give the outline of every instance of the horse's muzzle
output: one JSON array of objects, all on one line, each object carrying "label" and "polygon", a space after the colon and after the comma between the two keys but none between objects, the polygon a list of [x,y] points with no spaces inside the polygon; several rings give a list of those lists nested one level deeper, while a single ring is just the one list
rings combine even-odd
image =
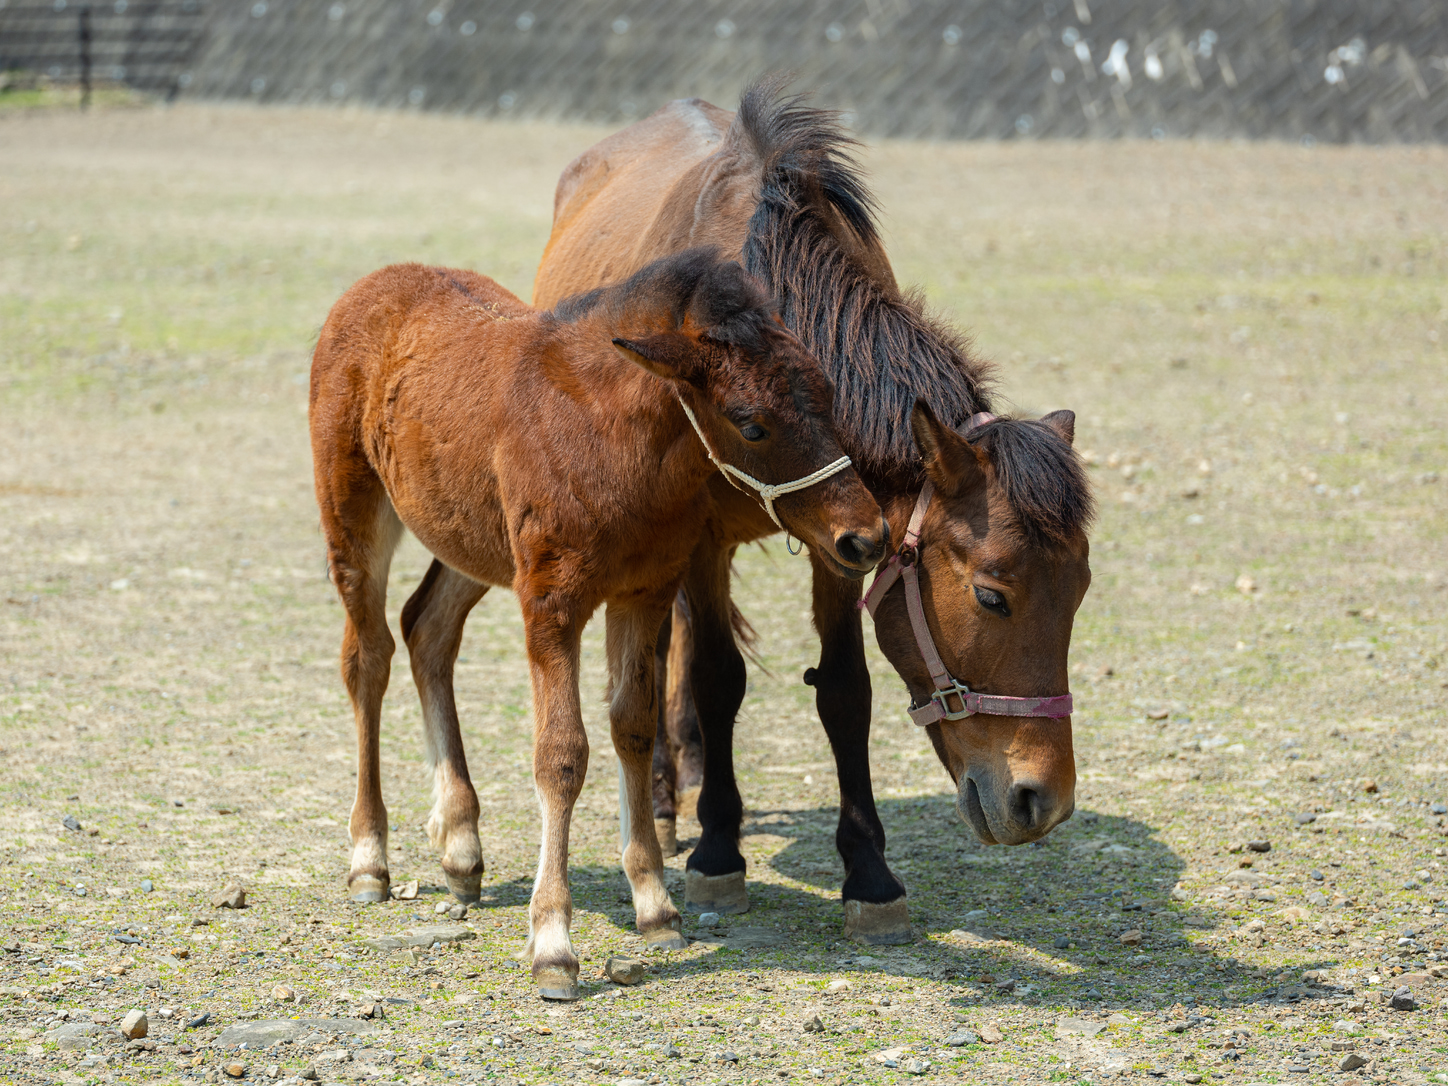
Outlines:
[{"label": "horse's muzzle", "polygon": [[1074,813],[1074,787],[1060,791],[1042,781],[1022,778],[998,784],[990,774],[967,774],[960,781],[956,802],[957,810],[982,843],[1014,845],[1028,843],[1044,836]]}]

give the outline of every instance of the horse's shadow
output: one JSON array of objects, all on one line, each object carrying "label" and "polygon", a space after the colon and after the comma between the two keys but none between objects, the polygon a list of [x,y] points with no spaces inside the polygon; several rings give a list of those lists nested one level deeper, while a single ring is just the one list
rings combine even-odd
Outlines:
[{"label": "horse's shadow", "polygon": [[[1186,863],[1139,820],[1084,811],[1037,844],[1013,848],[980,846],[957,820],[948,796],[878,802],[894,870],[907,883],[914,939],[904,946],[862,946],[842,939],[841,868],[833,843],[836,808],[755,810],[744,820],[744,847],[750,859],[750,911],[707,928],[686,912],[684,933],[715,952],[681,959],[657,954],[650,959],[658,976],[681,978],[732,969],[748,974],[773,969],[819,974],[819,984],[844,973],[877,975],[883,984],[925,977],[952,985],[961,1004],[1036,1002],[1082,1006],[1227,1006],[1276,998],[1294,1002],[1310,994],[1294,981],[1283,985],[1233,954],[1232,945],[1206,937],[1231,923],[1227,915],[1246,903],[1233,896],[1214,904],[1191,904],[1172,895]],[[617,866],[575,864],[570,875],[576,915],[597,914],[626,931],[633,929],[627,882]],[[514,880],[487,885],[480,909],[526,905],[532,884]],[[683,903],[683,871],[671,868],[667,877],[676,902]],[[1329,951],[1322,961],[1297,966],[1323,968],[1336,964]]]}]

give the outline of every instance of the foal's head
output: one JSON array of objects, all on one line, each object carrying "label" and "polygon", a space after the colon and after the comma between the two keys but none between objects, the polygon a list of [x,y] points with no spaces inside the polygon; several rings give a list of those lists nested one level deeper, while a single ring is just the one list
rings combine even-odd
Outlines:
[{"label": "foal's head", "polygon": [[[1090,583],[1086,529],[1094,512],[1089,485],[1073,448],[1074,414],[1059,410],[1038,421],[999,419],[961,434],[940,423],[922,402],[910,419],[915,441],[936,494],[924,520],[919,551],[922,598],[937,649],[951,675],[977,693],[1026,698],[1051,698],[1069,692],[1067,662],[1073,618]],[[1074,811],[1075,771],[1070,716],[1057,719],[980,714],[930,724],[926,731],[957,786],[957,810],[984,843],[1018,844],[1040,838]],[[914,638],[902,591],[893,591],[876,611],[877,639],[906,682],[918,705],[935,689]]]},{"label": "foal's head", "polygon": [[[722,260],[712,248],[697,248],[651,263],[624,283],[560,306],[609,304],[615,314],[613,343],[622,355],[667,382],[693,414],[714,457],[762,483],[776,485],[802,480],[843,457],[832,422],[833,387],[818,361],[782,323],[767,292],[735,262]],[[875,501],[849,465],[805,487],[771,499],[777,519],[839,573],[859,578],[881,559],[888,543],[888,528]]]}]

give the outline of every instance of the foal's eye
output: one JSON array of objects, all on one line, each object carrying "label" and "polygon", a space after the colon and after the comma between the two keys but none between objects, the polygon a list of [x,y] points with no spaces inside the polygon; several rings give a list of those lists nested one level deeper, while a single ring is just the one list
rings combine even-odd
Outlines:
[{"label": "foal's eye", "polygon": [[761,441],[768,436],[768,432],[760,424],[750,422],[740,427],[740,433],[746,441],[753,442],[757,442]]},{"label": "foal's eye", "polygon": [[1010,617],[1010,609],[1004,596],[995,590],[974,586],[974,593],[980,605],[986,609],[1003,617]]}]

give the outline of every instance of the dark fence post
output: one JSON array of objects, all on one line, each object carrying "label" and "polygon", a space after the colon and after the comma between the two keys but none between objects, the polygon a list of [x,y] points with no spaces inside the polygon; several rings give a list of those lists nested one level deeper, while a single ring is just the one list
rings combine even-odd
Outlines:
[{"label": "dark fence post", "polygon": [[89,106],[91,97],[91,58],[90,54],[91,36],[91,9],[89,5],[83,5],[79,10],[78,25],[81,90],[80,107],[83,111]]}]

